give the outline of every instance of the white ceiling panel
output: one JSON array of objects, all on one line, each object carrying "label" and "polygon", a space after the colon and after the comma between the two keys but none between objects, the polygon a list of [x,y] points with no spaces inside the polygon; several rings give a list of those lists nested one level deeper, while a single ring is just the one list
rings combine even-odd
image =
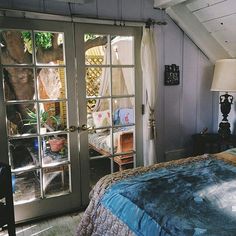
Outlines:
[{"label": "white ceiling panel", "polygon": [[192,12],[197,10],[211,6],[218,3],[226,1],[227,0],[197,0],[195,1],[191,1],[190,3],[186,4],[186,5],[191,12],[192,10]]},{"label": "white ceiling panel", "polygon": [[235,28],[236,24],[236,14],[231,15],[227,16],[226,16],[214,19],[215,20],[208,21],[204,23],[203,24],[209,32],[215,32],[220,30],[233,29]]},{"label": "white ceiling panel", "polygon": [[228,15],[230,15],[236,13],[236,1],[234,0],[226,0],[228,1],[221,2],[205,8],[193,12],[194,15],[198,18],[200,22],[204,22],[221,17]]},{"label": "white ceiling panel", "polygon": [[230,43],[225,47],[227,51],[228,51],[231,56],[231,57],[236,58],[236,43]]},{"label": "white ceiling panel", "polygon": [[228,30],[217,31],[213,33],[212,32],[212,36],[216,38],[216,39],[222,43],[236,42],[236,30],[230,29]]},{"label": "white ceiling panel", "polygon": [[[205,52],[212,61],[223,58],[229,58],[236,57],[236,0],[189,0],[185,2],[171,7],[165,11],[172,13],[170,15],[182,28],[187,34],[191,36],[192,40]],[[207,37],[207,34],[211,36],[212,37]],[[188,15],[188,19],[184,16]],[[214,47],[210,46],[214,44]]]}]

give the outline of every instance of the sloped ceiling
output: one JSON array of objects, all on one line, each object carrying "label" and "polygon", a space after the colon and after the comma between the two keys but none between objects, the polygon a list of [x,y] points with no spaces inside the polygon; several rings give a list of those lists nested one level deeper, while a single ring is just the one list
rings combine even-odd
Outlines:
[{"label": "sloped ceiling", "polygon": [[236,0],[155,0],[154,6],[160,8],[165,8],[167,13],[189,36],[202,50],[214,63],[216,59],[229,58],[236,58]]}]

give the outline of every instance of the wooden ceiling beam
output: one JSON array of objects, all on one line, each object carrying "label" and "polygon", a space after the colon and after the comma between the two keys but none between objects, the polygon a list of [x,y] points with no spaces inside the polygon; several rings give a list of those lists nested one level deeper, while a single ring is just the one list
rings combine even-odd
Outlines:
[{"label": "wooden ceiling beam", "polygon": [[78,4],[82,4],[87,3],[85,2],[89,0],[51,0],[53,1],[57,1],[71,3]]},{"label": "wooden ceiling beam", "polygon": [[154,0],[154,7],[157,8],[165,9],[171,6],[173,6],[180,3],[187,1],[185,0]]},{"label": "wooden ceiling beam", "polygon": [[213,63],[217,60],[220,59],[231,58],[231,57],[228,53],[207,30],[199,21],[196,16],[193,15],[185,5],[186,4],[179,4],[172,7],[167,8],[166,11],[167,13],[192,40],[206,55]]}]

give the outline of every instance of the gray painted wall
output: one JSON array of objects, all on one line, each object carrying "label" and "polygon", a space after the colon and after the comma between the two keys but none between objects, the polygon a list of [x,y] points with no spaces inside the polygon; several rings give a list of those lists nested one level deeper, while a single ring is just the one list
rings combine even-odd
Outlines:
[{"label": "gray painted wall", "polygon": [[[209,132],[213,132],[215,128],[214,123],[217,122],[217,100],[214,95],[210,90],[213,72],[213,66],[203,53],[199,50],[180,28],[179,29],[172,20],[167,18],[168,25],[162,28],[162,34],[158,45],[160,49],[162,49],[159,55],[161,69],[159,78],[158,97],[159,101],[157,114],[158,132],[159,142],[158,149],[158,153],[165,160],[177,159],[181,156],[186,156],[191,155],[192,144],[191,135],[200,132],[207,127]],[[176,64],[180,66],[181,76],[180,86],[163,86],[163,72],[165,64]]]},{"label": "gray painted wall", "polygon": [[[153,0],[99,0],[95,1],[91,0],[89,3],[82,5],[69,4],[50,0],[10,0],[0,1],[0,7],[25,10],[67,15],[73,14],[86,17],[103,18],[144,21],[150,18],[158,20],[166,20],[169,24],[165,26],[158,26],[156,29],[159,60],[159,78],[157,92],[158,105],[156,112],[157,121],[158,141],[157,152],[160,160],[168,160],[177,158],[181,155],[187,155],[191,154],[191,135],[200,132],[203,128],[207,127],[210,133],[217,128],[217,119],[214,118],[218,113],[216,96],[210,90],[212,78],[213,66],[203,54],[183,32],[164,12],[153,8]],[[176,64],[180,66],[181,76],[181,81],[179,86],[163,86],[164,64]]]}]

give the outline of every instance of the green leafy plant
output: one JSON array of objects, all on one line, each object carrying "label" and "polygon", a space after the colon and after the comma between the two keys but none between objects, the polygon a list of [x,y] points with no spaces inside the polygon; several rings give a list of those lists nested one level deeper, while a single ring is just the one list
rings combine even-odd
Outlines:
[{"label": "green leafy plant", "polygon": [[[52,33],[44,32],[37,32],[39,33],[35,33],[35,44],[36,48],[38,48],[40,47],[44,49],[48,49],[52,47],[52,41],[53,35]],[[32,36],[31,32],[27,31],[23,31],[21,34],[25,45],[25,50],[28,50],[31,54],[32,52]]]},{"label": "green leafy plant", "polygon": [[[55,116],[50,114],[50,111],[52,111],[52,109],[47,110],[49,111],[40,111],[39,114],[39,120],[41,127],[43,127],[47,128],[51,132],[58,128],[58,127],[61,123],[61,120],[59,116]],[[23,125],[37,125],[37,115],[35,112],[28,109],[27,108],[27,112],[28,118],[23,121],[25,121],[27,122]],[[53,129],[53,125],[55,126]]]},{"label": "green leafy plant", "polygon": [[100,36],[92,34],[85,34],[84,36],[84,40],[85,42],[89,40],[92,40]]}]

